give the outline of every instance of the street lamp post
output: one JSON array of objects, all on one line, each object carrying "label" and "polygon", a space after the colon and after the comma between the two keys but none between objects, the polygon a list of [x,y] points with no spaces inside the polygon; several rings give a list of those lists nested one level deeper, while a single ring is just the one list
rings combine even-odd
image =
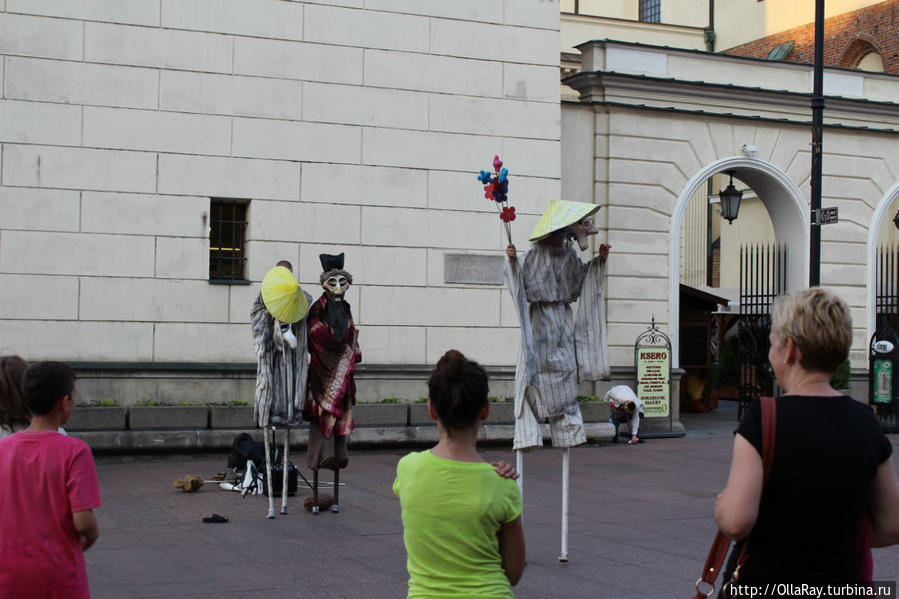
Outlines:
[{"label": "street lamp post", "polygon": [[[817,214],[821,207],[823,114],[825,103],[823,93],[823,50],[824,28],[824,0],[816,0],[814,56],[814,86],[811,104],[812,110],[812,130],[811,193],[811,214]],[[821,238],[821,230],[819,224],[812,224],[810,232],[810,252],[809,287],[820,286]]]}]

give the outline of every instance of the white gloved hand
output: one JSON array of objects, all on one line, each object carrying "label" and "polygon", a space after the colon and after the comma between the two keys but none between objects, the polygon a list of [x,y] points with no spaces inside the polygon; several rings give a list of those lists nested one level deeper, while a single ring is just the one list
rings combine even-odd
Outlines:
[{"label": "white gloved hand", "polygon": [[297,345],[297,339],[291,329],[289,325],[284,329],[282,329],[282,335],[283,339],[292,349],[296,349]]}]

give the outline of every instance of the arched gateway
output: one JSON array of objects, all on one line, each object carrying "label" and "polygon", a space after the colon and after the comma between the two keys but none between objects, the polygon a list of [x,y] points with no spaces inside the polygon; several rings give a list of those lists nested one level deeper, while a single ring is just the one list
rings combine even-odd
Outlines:
[{"label": "arched gateway", "polygon": [[[787,269],[787,289],[802,288],[808,280],[809,217],[807,200],[793,180],[785,173],[770,163],[763,160],[738,156],[731,156],[714,161],[695,173],[687,183],[677,199],[671,217],[669,256],[669,309],[671,314],[670,327],[673,339],[679,339],[679,319],[675,317],[679,313],[680,247],[681,226],[688,203],[713,174],[728,171],[755,191],[767,210],[773,224],[777,243],[786,245],[789,249]],[[679,364],[678,344],[674,343],[672,350],[673,364]]]},{"label": "arched gateway", "polygon": [[[672,367],[680,366],[681,254],[688,255],[681,242],[682,226],[692,211],[691,200],[717,190],[706,189],[710,177],[726,171],[753,190],[768,214],[778,246],[787,245],[786,289],[805,288],[809,275],[811,136],[811,66],[603,40],[581,44],[582,71],[563,81],[580,94],[577,102],[562,102],[562,199],[592,201],[607,208],[599,212],[599,224],[612,248],[607,289],[609,345],[613,377],[625,383],[633,378],[633,342],[652,317],[672,336]],[[822,205],[839,209],[839,223],[822,228],[821,283],[845,298],[853,310],[854,341],[850,357],[855,372],[852,393],[858,399],[866,399],[866,347],[874,322],[875,253],[880,224],[892,218],[899,191],[899,155],[895,151],[899,129],[899,78],[879,73],[825,68],[825,114]],[[750,215],[742,216],[732,226],[722,225],[730,232],[749,224]],[[676,401],[670,411],[678,418]]]}]

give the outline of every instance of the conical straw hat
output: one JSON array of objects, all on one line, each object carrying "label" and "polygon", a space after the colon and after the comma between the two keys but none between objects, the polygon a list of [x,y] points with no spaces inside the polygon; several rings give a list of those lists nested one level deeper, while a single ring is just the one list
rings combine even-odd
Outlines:
[{"label": "conical straw hat", "polygon": [[589,203],[557,200],[552,200],[532,232],[529,241],[539,241],[545,238],[553,232],[575,223],[599,210],[601,206]]},{"label": "conical straw hat", "polygon": [[305,316],[308,309],[308,302],[297,281],[286,267],[276,266],[267,273],[262,282],[261,291],[262,298],[267,310],[279,321],[286,323],[291,323],[299,321]]}]

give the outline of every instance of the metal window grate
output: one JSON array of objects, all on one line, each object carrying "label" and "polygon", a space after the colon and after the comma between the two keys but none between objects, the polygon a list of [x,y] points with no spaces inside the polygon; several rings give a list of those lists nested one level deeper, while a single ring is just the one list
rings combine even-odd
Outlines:
[{"label": "metal window grate", "polygon": [[661,23],[661,0],[639,0],[639,21],[653,23]]},{"label": "metal window grate", "polygon": [[209,280],[219,282],[237,281],[246,282],[245,273],[246,258],[244,245],[245,243],[247,203],[239,200],[228,200],[212,199],[210,209],[209,237],[210,241]]}]

